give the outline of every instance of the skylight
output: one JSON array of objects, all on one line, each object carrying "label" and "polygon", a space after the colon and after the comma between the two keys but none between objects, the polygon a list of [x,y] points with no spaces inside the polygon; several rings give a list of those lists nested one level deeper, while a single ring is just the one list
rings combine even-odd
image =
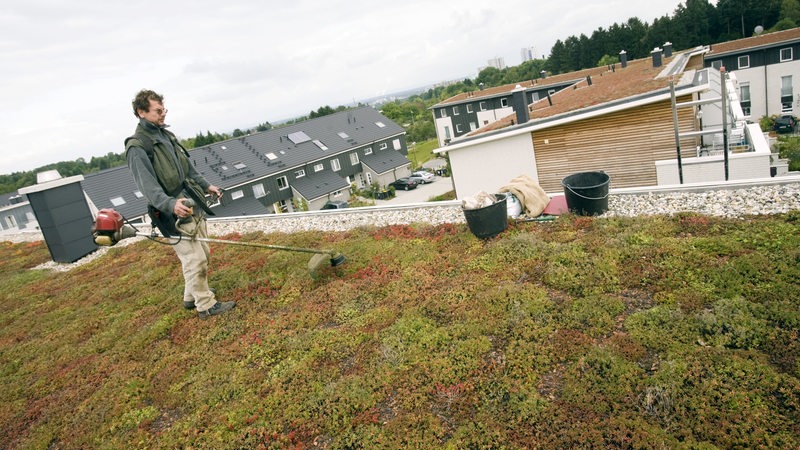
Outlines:
[{"label": "skylight", "polygon": [[273,160],[277,159],[277,157],[274,153],[270,152],[265,155],[269,160]]},{"label": "skylight", "polygon": [[288,135],[288,138],[295,144],[299,144],[311,140],[309,136],[307,136],[305,132],[301,131],[293,133],[292,133]]},{"label": "skylight", "polygon": [[349,137],[349,135],[345,132],[339,132],[338,135],[343,139],[348,139]]},{"label": "skylight", "polygon": [[313,143],[317,145],[322,151],[328,150],[328,147],[323,144],[320,140],[314,140]]},{"label": "skylight", "polygon": [[111,202],[113,206],[117,207],[122,205],[126,203],[126,202],[123,197],[119,196],[121,197],[115,197],[110,199]]},{"label": "skylight", "polygon": [[247,167],[246,164],[245,164],[241,162],[238,162],[234,164],[234,166],[235,168],[241,170]]},{"label": "skylight", "polygon": [[375,122],[375,124],[380,128],[384,128],[386,126],[383,122],[379,121]]}]

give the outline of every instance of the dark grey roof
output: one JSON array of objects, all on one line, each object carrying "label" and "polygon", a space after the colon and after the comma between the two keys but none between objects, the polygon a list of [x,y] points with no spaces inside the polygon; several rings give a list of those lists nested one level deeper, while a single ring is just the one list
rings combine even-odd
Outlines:
[{"label": "dark grey roof", "polygon": [[362,164],[368,167],[378,174],[383,174],[399,167],[405,166],[410,164],[410,161],[403,155],[397,151],[389,150],[375,150],[372,154],[363,156],[360,158]]},{"label": "dark grey roof", "polygon": [[[211,183],[227,189],[257,179],[284,172],[339,154],[363,147],[374,142],[384,140],[404,133],[404,129],[369,106],[340,112],[287,126],[224,141],[191,150],[190,155],[195,168]],[[310,140],[296,139],[300,132],[304,133]],[[326,149],[321,148],[317,143],[322,144]],[[383,128],[375,123],[382,123]],[[298,143],[294,143],[290,136]]]},{"label": "dark grey roof", "polygon": [[308,201],[312,201],[324,196],[332,192],[349,188],[347,181],[335,172],[328,170],[324,170],[320,172],[309,174],[305,176],[291,180],[290,185]]},{"label": "dark grey roof", "polygon": [[81,185],[83,189],[98,209],[113,208],[124,217],[132,219],[147,214],[147,200],[143,197],[139,191],[127,166],[121,166],[94,173],[85,175]]},{"label": "dark grey roof", "polygon": [[[290,186],[310,201],[336,190],[349,187],[344,179],[327,169],[317,174],[312,174],[296,179],[290,171],[336,155],[345,154],[379,141],[385,141],[405,133],[404,129],[369,106],[340,112],[287,126],[224,141],[190,150],[190,160],[194,167],[212,184],[227,190],[260,179],[277,175],[287,175]],[[133,195],[138,189],[126,165],[86,176],[81,185],[98,208],[114,208],[125,217],[134,218],[147,213],[147,200]],[[369,167],[379,173],[410,163],[408,159],[398,151],[380,151],[375,148],[372,155],[363,157]],[[219,205],[213,209],[218,216],[266,213],[266,208],[258,200],[251,197],[234,200],[228,205]],[[112,197],[118,204],[112,204]]]},{"label": "dark grey roof", "polygon": [[268,209],[257,198],[246,196],[242,198],[212,207],[212,211],[219,217],[229,217],[247,215],[253,215],[268,214]]}]

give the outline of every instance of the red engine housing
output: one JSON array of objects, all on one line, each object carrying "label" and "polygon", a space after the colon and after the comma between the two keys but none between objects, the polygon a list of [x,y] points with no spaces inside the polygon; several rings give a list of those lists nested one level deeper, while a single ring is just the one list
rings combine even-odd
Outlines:
[{"label": "red engine housing", "polygon": [[102,233],[115,233],[121,230],[123,226],[123,218],[116,210],[109,208],[105,208],[100,210],[99,209],[95,222],[95,231]]}]

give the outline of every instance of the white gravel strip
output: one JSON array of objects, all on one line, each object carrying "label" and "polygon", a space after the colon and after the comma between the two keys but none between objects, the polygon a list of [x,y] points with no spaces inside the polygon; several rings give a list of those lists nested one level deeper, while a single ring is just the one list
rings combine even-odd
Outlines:
[{"label": "white gravel strip", "polygon": [[[689,212],[730,218],[751,215],[778,214],[800,209],[800,181],[786,184],[774,184],[722,189],[707,189],[698,191],[609,194],[609,211],[599,217],[656,215]],[[300,231],[343,231],[363,226],[380,227],[390,225],[418,223],[437,224],[466,222],[459,200],[386,207],[370,207],[325,211],[209,219],[209,234],[213,236],[260,231],[265,233],[280,232],[290,233]],[[68,270],[103,255],[109,248],[102,248],[76,262],[69,264],[50,262],[37,267],[43,269]],[[0,240],[19,242],[43,240],[41,232],[24,231],[0,234]],[[124,240],[119,245],[126,245],[142,238]]]}]

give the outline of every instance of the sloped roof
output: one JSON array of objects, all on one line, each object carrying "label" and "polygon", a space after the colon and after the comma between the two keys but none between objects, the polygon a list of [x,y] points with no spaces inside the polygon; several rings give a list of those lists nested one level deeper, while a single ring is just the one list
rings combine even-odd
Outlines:
[{"label": "sloped roof", "polygon": [[[683,53],[675,52],[670,58],[662,57],[662,66],[654,67],[652,57],[628,61],[626,69],[614,64],[612,69],[604,67],[565,74],[574,78],[577,73],[586,74],[584,78],[570,87],[551,95],[552,106],[546,97],[529,105],[529,115],[531,121],[541,120],[632,98],[668,88],[673,75],[679,77],[684,71],[692,69],[701,69],[703,65],[702,54],[705,50],[700,47]],[[516,124],[516,114],[511,114],[473,132],[467,136],[471,136],[508,127]]]},{"label": "sloped roof", "polygon": [[265,214],[269,211],[266,206],[262,204],[259,200],[253,197],[246,196],[231,202],[230,201],[223,204],[219,204],[213,207],[212,210],[216,216],[223,217],[227,217],[247,215],[256,215]]},{"label": "sloped roof", "polygon": [[[142,196],[137,196],[138,189],[127,166],[121,166],[94,173],[85,175],[81,183],[82,188],[98,209],[109,208],[115,208],[123,217],[134,218],[147,213],[147,200]],[[112,203],[113,198],[117,204]],[[125,203],[119,203],[120,199]]]},{"label": "sloped roof", "polygon": [[508,84],[500,86],[492,87],[476,91],[463,92],[442,101],[430,107],[429,109],[445,106],[511,95],[518,85],[527,90],[538,90],[558,87],[559,88],[576,82],[588,75],[596,73],[604,69],[598,68],[592,68],[566,74],[555,75],[544,78]]},{"label": "sloped roof", "polygon": [[361,156],[361,163],[366,166],[379,175],[384,174],[394,169],[405,166],[410,165],[410,160],[400,153],[392,150],[375,150],[371,155]]},{"label": "sloped roof", "polygon": [[[365,106],[274,129],[220,142],[190,150],[190,162],[211,184],[230,189],[256,180],[292,170],[328,157],[345,153],[370,144],[404,134],[404,129],[371,107]],[[87,175],[82,182],[83,189],[98,208],[113,208],[126,217],[136,217],[147,213],[147,200],[134,194],[138,189],[126,165]],[[317,184],[308,188],[307,183],[320,183],[318,187],[333,186],[332,191],[348,187],[346,180],[327,169],[323,172],[299,179],[291,179],[289,184],[308,199],[313,199],[325,194],[314,191]],[[219,216],[263,213],[267,210],[260,202],[250,197],[236,200],[229,205],[219,205],[213,209]],[[400,152],[372,150],[378,164],[396,165],[397,159],[409,162]]]},{"label": "sloped roof", "polygon": [[404,129],[381,114],[373,108],[367,106],[333,114],[287,126],[224,141],[191,150],[190,157],[195,167],[210,183],[227,188],[306,165],[310,163],[404,133]]},{"label": "sloped roof", "polygon": [[739,51],[777,44],[800,40],[800,27],[792,29],[759,35],[727,42],[711,45],[710,50],[707,54],[706,58],[720,57],[728,53],[734,53]]},{"label": "sloped roof", "polygon": [[347,181],[335,172],[328,170],[323,171],[306,175],[302,177],[294,179],[290,182],[291,187],[294,189],[308,201],[313,201],[330,193],[335,191],[349,188]]}]

